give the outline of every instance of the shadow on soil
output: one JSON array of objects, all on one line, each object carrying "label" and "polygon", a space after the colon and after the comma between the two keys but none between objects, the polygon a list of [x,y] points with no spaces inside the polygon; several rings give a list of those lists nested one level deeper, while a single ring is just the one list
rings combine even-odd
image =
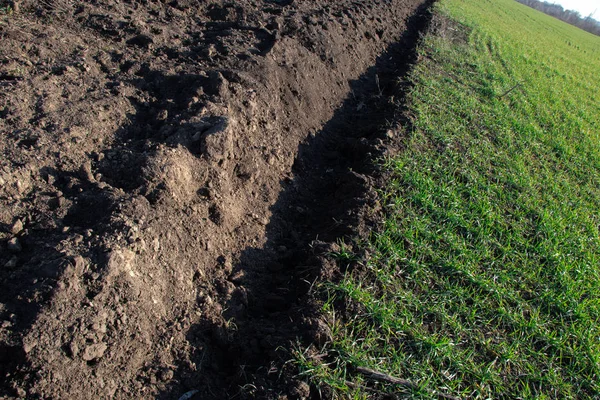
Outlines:
[{"label": "shadow on soil", "polygon": [[[311,136],[299,146],[293,169],[294,178],[282,182],[283,189],[271,210],[273,215],[267,227],[267,243],[261,248],[248,248],[242,252],[239,263],[233,269],[234,283],[245,288],[223,306],[225,319],[234,322],[230,327],[216,325],[208,321],[191,328],[188,334],[189,343],[210,343],[212,348],[219,349],[211,365],[203,365],[204,352],[196,360],[199,370],[195,372],[179,370],[177,375],[192,377],[199,387],[205,386],[214,398],[276,398],[283,393],[294,397],[295,368],[284,365],[292,358],[291,351],[295,345],[305,346],[323,339],[318,327],[319,310],[310,296],[310,289],[317,280],[334,279],[340,270],[326,259],[327,253],[335,250],[337,241],[370,231],[378,222],[364,212],[375,207],[374,181],[381,177],[374,162],[397,144],[398,138],[387,133],[389,129],[409,125],[403,116],[404,97],[410,87],[403,81],[416,59],[416,47],[422,34],[427,28],[431,19],[430,7],[433,2],[429,0],[408,22],[409,27],[399,41],[392,45],[378,58],[377,63],[351,84],[351,94],[321,131]],[[183,392],[180,386],[173,385],[157,397],[163,399],[177,399]],[[316,389],[310,397],[319,398]],[[188,390],[194,389],[190,384],[184,383]]]}]

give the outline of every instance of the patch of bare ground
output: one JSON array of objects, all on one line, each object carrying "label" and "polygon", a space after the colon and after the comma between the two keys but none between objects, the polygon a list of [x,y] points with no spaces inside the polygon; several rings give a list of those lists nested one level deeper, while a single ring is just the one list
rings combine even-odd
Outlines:
[{"label": "patch of bare ground", "polygon": [[341,1],[128,1],[106,0],[82,3],[57,0],[40,2],[19,1],[19,12],[0,18],[0,129],[4,134],[0,147],[0,360],[4,398],[177,398],[192,390],[197,398],[308,398],[311,390],[295,380],[293,368],[284,364],[296,339],[308,343],[327,339],[309,292],[314,280],[332,278],[339,271],[326,257],[338,238],[369,230],[375,222],[365,211],[376,208],[374,159],[392,148],[399,133],[388,108],[397,78],[406,73],[428,5],[421,0]]}]

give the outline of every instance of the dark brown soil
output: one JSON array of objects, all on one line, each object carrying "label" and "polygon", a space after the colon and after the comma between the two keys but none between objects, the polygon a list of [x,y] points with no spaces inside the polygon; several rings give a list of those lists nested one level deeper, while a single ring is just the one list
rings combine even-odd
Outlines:
[{"label": "dark brown soil", "polygon": [[[377,210],[372,160],[392,150],[399,133],[388,110],[399,81],[409,67],[428,4],[421,0],[236,0],[97,0],[80,3],[68,0],[20,1],[15,12],[0,17],[0,211],[0,398],[58,399],[143,398],[177,399],[193,390],[196,398],[308,398],[319,393],[297,379],[289,361],[292,347],[327,341],[327,333],[310,290],[316,281],[334,278],[340,271],[327,256],[339,238],[369,231],[374,223],[367,210]],[[9,3],[0,0],[0,11]]]}]

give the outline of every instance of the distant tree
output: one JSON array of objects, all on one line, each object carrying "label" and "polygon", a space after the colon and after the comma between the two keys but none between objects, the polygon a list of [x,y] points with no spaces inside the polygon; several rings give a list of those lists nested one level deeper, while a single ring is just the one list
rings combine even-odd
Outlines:
[{"label": "distant tree", "polygon": [[516,0],[518,2],[538,10],[565,22],[578,27],[593,34],[600,36],[600,21],[594,19],[591,15],[583,18],[579,12],[572,10],[565,10],[561,5],[550,3],[545,1],[531,0]]}]

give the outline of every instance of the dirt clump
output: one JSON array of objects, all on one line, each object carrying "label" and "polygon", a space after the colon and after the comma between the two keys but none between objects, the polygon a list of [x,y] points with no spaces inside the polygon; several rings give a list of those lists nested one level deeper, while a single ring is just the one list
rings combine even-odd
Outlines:
[{"label": "dirt clump", "polygon": [[[194,398],[281,398],[309,398],[311,389],[281,368],[293,340],[326,341],[328,333],[309,302],[313,281],[333,276],[337,269],[322,256],[330,252],[336,239],[365,227],[364,208],[373,198],[370,160],[384,152],[392,139],[385,125],[385,90],[409,59],[405,48],[416,39],[419,17],[427,5],[422,0],[332,1],[321,0],[161,1],[99,0],[91,2],[21,0],[13,11],[0,16],[0,154],[0,396],[7,398],[178,398],[193,391]],[[0,10],[6,10],[7,1],[0,1]]]}]

